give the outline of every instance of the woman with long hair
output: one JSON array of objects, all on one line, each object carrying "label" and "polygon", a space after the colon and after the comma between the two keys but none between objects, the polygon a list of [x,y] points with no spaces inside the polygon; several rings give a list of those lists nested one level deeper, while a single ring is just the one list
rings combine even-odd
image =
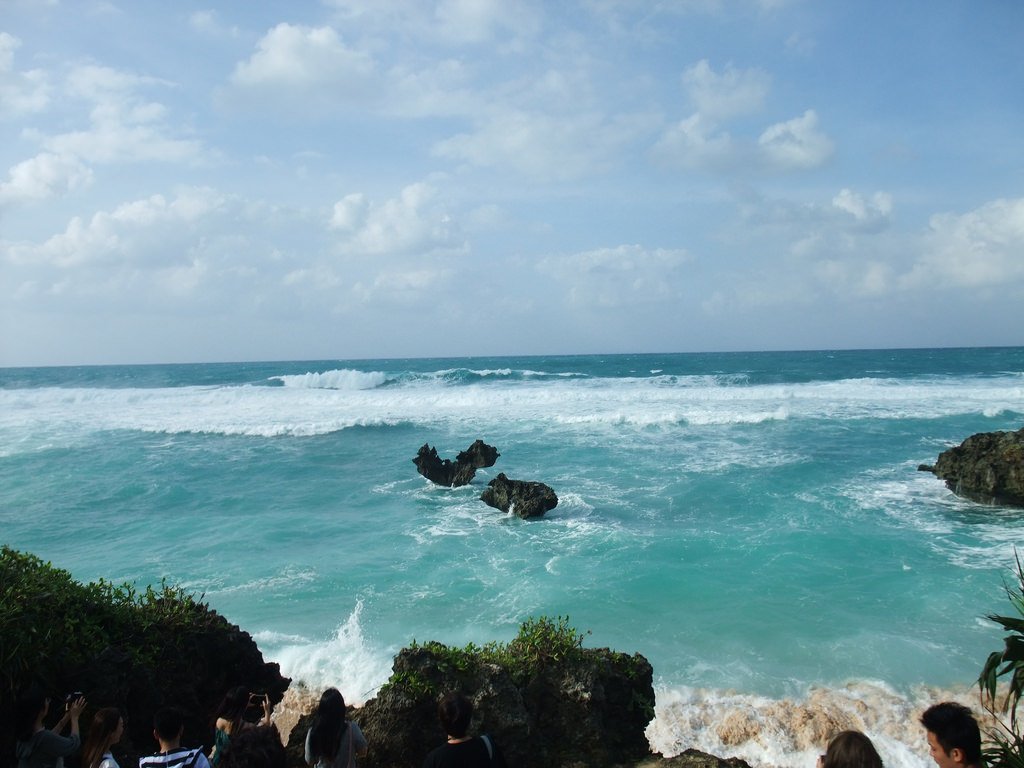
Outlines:
[{"label": "woman with long hair", "polygon": [[305,742],[305,759],[308,764],[317,768],[354,768],[357,764],[356,758],[366,755],[368,744],[357,724],[346,718],[346,705],[342,695],[336,688],[329,688],[322,694]]},{"label": "woman with long hair", "polygon": [[97,711],[92,721],[82,752],[81,764],[82,768],[120,768],[110,752],[112,746],[119,742],[124,730],[125,722],[120,710],[116,708],[108,707]]},{"label": "woman with long hair", "polygon": [[232,735],[240,733],[242,729],[257,725],[246,720],[245,716],[250,706],[262,705],[263,715],[258,725],[267,726],[271,721],[271,707],[268,696],[249,692],[245,686],[236,686],[228,691],[219,705],[216,714],[214,744],[210,756],[210,764],[216,767]]},{"label": "woman with long hair", "polygon": [[883,768],[882,760],[869,738],[864,734],[858,731],[849,730],[840,732],[830,741],[825,754],[818,758],[818,768]]}]

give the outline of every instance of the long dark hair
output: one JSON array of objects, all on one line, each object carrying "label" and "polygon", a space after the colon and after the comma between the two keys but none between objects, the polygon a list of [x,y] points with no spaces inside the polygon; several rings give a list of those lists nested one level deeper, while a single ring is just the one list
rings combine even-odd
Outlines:
[{"label": "long dark hair", "polygon": [[118,708],[107,707],[97,711],[92,721],[89,732],[82,751],[81,765],[85,768],[96,768],[104,755],[112,745],[111,739],[122,719],[122,714]]},{"label": "long dark hair", "polygon": [[16,739],[20,741],[27,742],[32,739],[36,720],[46,703],[46,696],[38,689],[30,689],[19,696],[16,702],[14,724]]},{"label": "long dark hair", "polygon": [[231,723],[230,733],[233,735],[239,732],[244,721],[244,717],[249,704],[249,692],[246,686],[237,686],[230,689],[225,695],[216,711],[216,717],[226,720]]},{"label": "long dark hair", "polygon": [[310,753],[314,760],[321,758],[333,761],[338,752],[346,722],[346,704],[342,695],[336,688],[329,688],[323,692],[318,705],[310,731]]},{"label": "long dark hair", "polygon": [[825,768],[883,768],[883,764],[881,759],[869,738],[861,732],[855,731],[843,731],[834,737],[828,746],[823,763]]}]

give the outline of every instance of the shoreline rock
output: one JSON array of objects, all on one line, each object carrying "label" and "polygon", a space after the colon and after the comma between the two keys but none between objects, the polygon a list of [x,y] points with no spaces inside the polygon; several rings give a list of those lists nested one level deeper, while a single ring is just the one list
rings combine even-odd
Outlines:
[{"label": "shoreline rock", "polygon": [[985,504],[995,504],[1024,507],[1024,428],[1017,431],[978,433],[969,437],[959,445],[943,451],[934,465],[920,464],[917,470],[929,472],[945,481],[946,486],[955,494]]}]

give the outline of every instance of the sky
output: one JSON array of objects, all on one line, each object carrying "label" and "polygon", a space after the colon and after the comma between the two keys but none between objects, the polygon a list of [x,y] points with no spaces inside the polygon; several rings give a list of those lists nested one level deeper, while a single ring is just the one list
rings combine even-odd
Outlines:
[{"label": "sky", "polygon": [[186,0],[0,0],[0,366],[512,355],[1024,345],[1024,4],[1016,0],[550,0],[343,0],[215,3]]}]

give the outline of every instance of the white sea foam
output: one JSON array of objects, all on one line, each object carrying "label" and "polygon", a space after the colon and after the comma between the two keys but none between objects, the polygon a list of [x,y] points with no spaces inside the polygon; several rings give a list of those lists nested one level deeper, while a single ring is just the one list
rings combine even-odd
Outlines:
[{"label": "white sea foam", "polygon": [[[60,443],[91,432],[125,429],[156,433],[197,433],[254,436],[314,436],[356,427],[460,424],[469,429],[484,429],[496,423],[551,425],[598,432],[758,424],[803,419],[825,419],[837,422],[862,419],[932,419],[965,414],[1005,414],[1024,411],[1024,391],[1016,378],[894,382],[866,379],[779,385],[741,385],[706,376],[615,379],[576,378],[511,380],[451,386],[436,378],[412,380],[391,379],[386,373],[340,370],[276,377],[285,387],[239,386],[124,389],[51,388],[0,390],[0,442],[6,452],[34,450],[42,441]],[[505,371],[481,371],[491,377]]]},{"label": "white sea foam", "polygon": [[365,372],[347,369],[342,369],[323,372],[310,372],[300,375],[286,375],[270,377],[281,382],[286,387],[309,389],[361,390],[371,389],[381,386],[388,381],[387,375],[381,372]]},{"label": "white sea foam", "polygon": [[692,747],[718,756],[742,758],[757,768],[772,768],[779,766],[813,765],[830,738],[842,729],[857,729],[869,735],[887,766],[894,768],[926,768],[931,763],[919,719],[922,710],[936,701],[955,700],[976,708],[976,691],[942,690],[922,686],[904,694],[878,681],[856,681],[837,688],[813,688],[794,698],[778,699],[734,692],[682,687],[662,687],[656,691],[656,716],[646,730],[652,749],[670,757]]},{"label": "white sea foam", "polygon": [[342,691],[348,703],[360,705],[373,696],[391,674],[392,654],[372,647],[365,637],[360,620],[363,608],[362,601],[358,601],[346,620],[339,625],[331,637],[321,640],[290,638],[278,646],[269,636],[265,653],[266,657],[279,663],[283,674],[315,690],[334,686]]}]

